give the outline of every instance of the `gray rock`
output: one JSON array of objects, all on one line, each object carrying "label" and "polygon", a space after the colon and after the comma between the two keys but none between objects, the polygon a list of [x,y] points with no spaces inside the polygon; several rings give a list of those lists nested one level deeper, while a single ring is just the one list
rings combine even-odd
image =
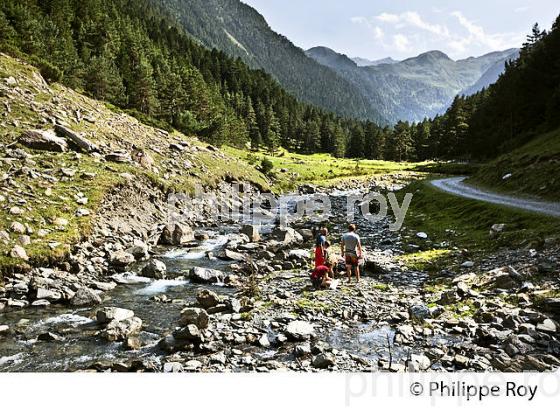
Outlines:
[{"label": "gray rock", "polygon": [[311,323],[303,321],[292,321],[286,326],[285,331],[287,336],[294,340],[301,340],[299,341],[308,340],[315,336],[315,332],[314,327]]},{"label": "gray rock", "polygon": [[70,304],[74,306],[88,306],[100,304],[102,301],[101,297],[96,292],[91,289],[87,288],[80,288],[74,295],[70,300]]},{"label": "gray rock", "polygon": [[28,130],[21,135],[18,141],[23,145],[32,149],[56,152],[67,152],[67,143],[64,139],[57,137],[52,130],[47,131],[45,130]]},{"label": "gray rock", "polygon": [[26,261],[30,260],[25,250],[22,246],[18,245],[15,245],[11,250],[9,254],[10,257]]},{"label": "gray rock", "polygon": [[259,345],[262,347],[266,348],[270,347],[271,344],[267,334],[265,334],[267,333],[263,334],[259,340]]},{"label": "gray rock", "polygon": [[134,255],[123,250],[118,251],[114,252],[110,255],[110,264],[116,267],[125,267],[135,262],[135,258]]},{"label": "gray rock", "polygon": [[555,322],[550,319],[546,319],[541,323],[537,324],[536,329],[538,331],[546,333],[556,333],[557,329]]},{"label": "gray rock", "polygon": [[[26,232],[26,228],[22,223],[15,221],[10,224],[10,231],[14,233],[20,234],[24,234]],[[9,235],[8,238],[6,239],[9,239]]]},{"label": "gray rock", "polygon": [[125,320],[134,317],[134,312],[131,310],[115,307],[106,307],[97,311],[96,316],[98,323],[102,324],[106,324],[114,320],[119,321]]},{"label": "gray rock", "polygon": [[108,323],[105,329],[102,333],[105,338],[109,341],[124,341],[128,336],[136,334],[141,331],[142,325],[142,320],[137,317],[133,317],[122,320],[114,320]]},{"label": "gray rock", "polygon": [[417,304],[419,305],[414,305],[409,308],[409,314],[411,318],[419,320],[423,320],[430,317],[431,316],[430,309],[425,305]]},{"label": "gray rock", "polygon": [[441,305],[446,305],[453,304],[459,301],[460,297],[456,294],[458,293],[453,289],[442,293],[440,299],[436,302]]},{"label": "gray rock", "polygon": [[73,145],[77,147],[81,150],[85,152],[95,152],[99,151],[98,147],[86,138],[71,130],[61,125],[56,124],[55,127],[55,132],[59,135],[65,138],[70,141]]},{"label": "gray rock", "polygon": [[145,277],[161,280],[166,278],[166,271],[167,269],[165,263],[159,260],[155,259],[151,259],[146,266],[144,266],[140,274]]},{"label": "gray rock", "polygon": [[166,373],[179,373],[184,371],[183,365],[181,363],[175,362],[169,362],[164,364],[163,368],[163,372]]},{"label": "gray rock", "polygon": [[206,289],[202,289],[197,292],[196,298],[199,305],[206,309],[212,308],[216,306],[221,303],[221,299],[216,293]]},{"label": "gray rock", "polygon": [[125,151],[117,151],[105,155],[105,160],[110,162],[123,163],[128,163],[132,161],[131,157],[129,153]]},{"label": "gray rock", "polygon": [[271,236],[275,239],[283,244],[288,246],[304,242],[303,241],[303,237],[296,231],[292,228],[276,228],[272,231]]},{"label": "gray rock", "polygon": [[228,261],[235,261],[239,262],[247,260],[246,256],[240,253],[227,249],[223,249],[218,252],[217,257],[220,259]]},{"label": "gray rock", "polygon": [[190,324],[178,330],[173,333],[173,337],[178,340],[184,340],[197,343],[200,343],[204,341],[204,339],[200,331],[196,325]]},{"label": "gray rock", "polygon": [[222,283],[226,275],[221,271],[207,268],[197,267],[193,267],[190,272],[190,279],[195,282],[202,283]]},{"label": "gray rock", "polygon": [[415,354],[410,355],[410,360],[408,364],[409,371],[415,372],[419,371],[423,371],[429,369],[431,365],[431,363],[430,359],[426,356],[422,354],[421,355]]},{"label": "gray rock", "polygon": [[42,288],[38,288],[35,292],[34,299],[38,299],[40,300],[44,299],[51,302],[55,302],[60,300],[61,298],[62,300],[62,294],[58,291]]},{"label": "gray rock", "polygon": [[5,325],[0,325],[0,335],[4,335],[8,333],[10,329],[9,326]]},{"label": "gray rock", "polygon": [[305,343],[297,344],[294,349],[294,355],[297,357],[303,357],[311,355],[312,353],[311,347],[309,341]]},{"label": "gray rock", "polygon": [[64,337],[51,332],[47,332],[47,333],[40,334],[37,339],[41,341],[63,341],[64,339]]},{"label": "gray rock", "polygon": [[126,251],[134,256],[136,260],[141,260],[145,259],[149,257],[149,246],[145,243],[141,241],[137,240],[135,240],[133,246],[127,249],[126,250]]},{"label": "gray rock", "polygon": [[323,353],[318,355],[314,358],[312,363],[313,367],[321,369],[326,369],[330,367],[335,365],[336,361],[336,360],[335,356],[331,353]]},{"label": "gray rock", "polygon": [[198,308],[187,307],[181,311],[179,324],[182,326],[187,326],[193,324],[200,329],[204,329],[208,327],[209,321],[209,317],[207,313],[204,309]]}]

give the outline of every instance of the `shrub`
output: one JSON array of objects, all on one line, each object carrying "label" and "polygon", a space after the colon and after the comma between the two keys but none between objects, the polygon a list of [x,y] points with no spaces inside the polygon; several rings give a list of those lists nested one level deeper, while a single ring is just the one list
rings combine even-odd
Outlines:
[{"label": "shrub", "polygon": [[266,157],[262,159],[260,166],[260,170],[265,174],[269,174],[272,170],[274,166],[272,162],[267,158]]}]

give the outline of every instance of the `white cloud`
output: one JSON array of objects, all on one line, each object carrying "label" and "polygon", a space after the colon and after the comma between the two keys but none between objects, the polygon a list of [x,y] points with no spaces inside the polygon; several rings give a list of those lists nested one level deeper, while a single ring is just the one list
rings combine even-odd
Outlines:
[{"label": "white cloud", "polygon": [[518,7],[514,9],[514,12],[517,13],[522,13],[529,10],[531,8],[528,6],[521,6],[523,7]]},{"label": "white cloud", "polygon": [[457,50],[465,50],[467,45],[477,44],[485,46],[493,50],[503,49],[517,45],[518,46],[524,35],[520,33],[498,33],[492,34],[486,33],[483,28],[468,19],[459,11],[455,11],[450,14],[457,19],[459,23],[467,32],[469,36],[459,36],[451,42]]},{"label": "white cloud", "polygon": [[400,54],[408,54],[412,52],[421,52],[432,49],[439,49],[447,53],[454,58],[460,58],[466,55],[506,49],[520,46],[524,38],[524,33],[520,32],[498,33],[489,33],[480,25],[466,17],[461,11],[451,11],[439,10],[430,14],[432,21],[418,12],[411,10],[396,14],[384,12],[371,18],[360,16],[351,18],[352,23],[363,25],[371,32],[371,36],[376,42],[376,46],[388,50],[396,51]]},{"label": "white cloud", "polygon": [[400,19],[401,18],[397,15],[388,13],[383,13],[375,17],[377,20],[388,23],[397,23]]},{"label": "white cloud", "polygon": [[396,25],[397,28],[410,27],[418,28],[438,35],[449,36],[449,29],[445,26],[437,24],[431,24],[427,22],[415,11],[407,11],[398,15],[394,14],[384,13],[374,17],[380,22]]},{"label": "white cloud", "polygon": [[397,34],[393,36],[393,44],[396,49],[401,52],[405,52],[410,50],[410,42],[408,38],[405,35],[401,34]]}]

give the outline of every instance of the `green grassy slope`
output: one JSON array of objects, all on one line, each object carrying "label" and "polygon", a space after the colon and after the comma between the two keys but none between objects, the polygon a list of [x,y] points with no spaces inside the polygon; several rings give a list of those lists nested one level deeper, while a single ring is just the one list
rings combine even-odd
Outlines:
[{"label": "green grassy slope", "polygon": [[[482,166],[468,182],[496,189],[522,195],[535,195],[550,200],[560,201],[560,128],[552,132],[543,135],[533,140],[525,145]],[[509,178],[503,179],[507,174],[512,174]]]},{"label": "green grassy slope", "polygon": [[[442,249],[449,249],[453,247],[464,248],[476,253],[486,253],[502,248],[513,248],[526,246],[537,248],[543,245],[560,239],[560,219],[536,214],[506,207],[460,197],[445,193],[432,186],[426,181],[413,183],[403,190],[402,195],[406,192],[410,192],[414,194],[411,204],[404,223],[405,228],[415,231],[423,231],[427,233],[430,240],[430,245],[423,240],[413,237],[414,241],[423,248],[429,248],[435,244]],[[494,238],[490,234],[491,227],[495,224],[505,224],[504,232]]]}]

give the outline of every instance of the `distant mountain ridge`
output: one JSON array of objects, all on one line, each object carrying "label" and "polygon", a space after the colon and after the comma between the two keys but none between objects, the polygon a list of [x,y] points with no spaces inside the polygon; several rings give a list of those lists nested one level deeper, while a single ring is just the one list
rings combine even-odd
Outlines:
[{"label": "distant mountain ridge", "polygon": [[463,93],[474,93],[496,81],[504,69],[506,61],[517,58],[519,50],[513,49],[489,53],[479,57],[472,57],[455,61],[441,51],[429,51],[408,59],[390,64],[383,64],[360,66],[356,61],[325,47],[315,47],[306,51],[307,55],[324,65],[332,69],[358,87],[371,104],[377,107],[383,116],[393,123],[400,120],[417,121],[443,113],[449,106],[456,95]]},{"label": "distant mountain ridge", "polygon": [[366,58],[356,57],[355,57],[351,59],[360,67],[374,66],[382,64],[393,64],[398,62],[398,61],[391,58],[392,57],[387,57],[382,59],[374,60],[370,60]]},{"label": "distant mountain ridge", "polygon": [[177,20],[184,29],[205,47],[218,49],[234,57],[238,57],[253,68],[262,69],[276,78],[285,89],[300,99],[344,116],[362,119],[369,119],[382,124],[387,122],[356,86],[330,69],[308,57],[303,50],[293,44],[285,37],[273,31],[263,16],[250,6],[237,0],[149,0],[153,5]]}]

